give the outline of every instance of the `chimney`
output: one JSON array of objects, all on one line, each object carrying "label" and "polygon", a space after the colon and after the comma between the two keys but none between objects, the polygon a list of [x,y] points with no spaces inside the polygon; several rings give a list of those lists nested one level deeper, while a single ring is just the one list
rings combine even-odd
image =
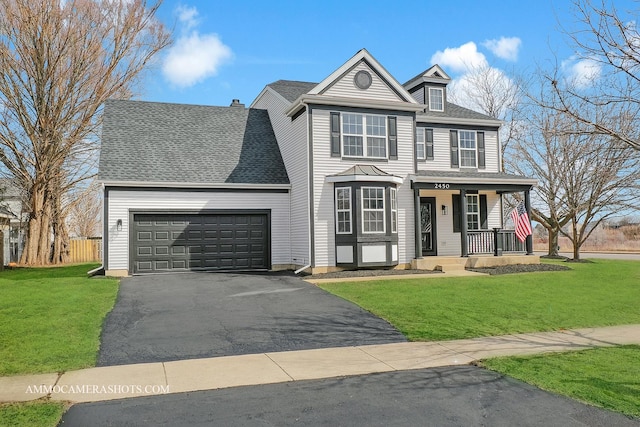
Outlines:
[{"label": "chimney", "polygon": [[233,99],[231,104],[230,107],[236,107],[243,108],[246,106],[242,103],[240,103],[239,99]]}]

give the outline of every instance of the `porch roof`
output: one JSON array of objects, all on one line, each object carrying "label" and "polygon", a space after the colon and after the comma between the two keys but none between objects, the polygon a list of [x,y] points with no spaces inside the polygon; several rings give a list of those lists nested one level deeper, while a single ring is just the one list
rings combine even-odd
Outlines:
[{"label": "porch roof", "polygon": [[414,174],[410,175],[409,178],[414,188],[433,189],[439,190],[446,189],[491,190],[494,190],[499,193],[526,191],[537,185],[537,180],[517,175],[500,172],[456,171],[427,171],[421,170]]},{"label": "porch roof", "polygon": [[326,177],[326,182],[342,182],[365,181],[388,182],[393,182],[399,184],[404,183],[402,178],[388,173],[372,165],[355,165],[342,172],[332,175]]}]

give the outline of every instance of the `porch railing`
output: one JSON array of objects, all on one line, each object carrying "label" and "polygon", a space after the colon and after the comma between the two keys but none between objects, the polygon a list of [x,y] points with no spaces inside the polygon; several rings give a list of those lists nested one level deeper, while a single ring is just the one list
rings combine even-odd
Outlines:
[{"label": "porch railing", "polygon": [[526,253],[525,243],[520,241],[515,235],[515,230],[506,230],[495,228],[493,230],[479,231],[467,231],[467,237],[468,251],[469,255],[480,254],[492,254],[496,256],[500,256],[505,253]]}]

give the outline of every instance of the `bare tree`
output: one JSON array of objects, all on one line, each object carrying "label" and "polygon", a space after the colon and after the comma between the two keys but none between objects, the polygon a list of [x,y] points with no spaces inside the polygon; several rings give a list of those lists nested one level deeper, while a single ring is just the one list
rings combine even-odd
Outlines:
[{"label": "bare tree", "polygon": [[[589,131],[589,127],[556,106],[563,102],[545,79],[541,79],[538,96],[531,96],[526,115],[528,132],[524,138],[515,144],[508,158],[507,166],[510,170],[538,178],[539,185],[534,189],[532,219],[541,223],[549,231],[549,255],[557,255],[558,233],[567,236],[572,242],[574,259],[580,259],[580,248],[598,225],[608,218],[638,204],[637,192],[640,173],[640,153],[613,137]],[[574,98],[572,108],[586,112],[594,106]],[[607,118],[613,111],[599,106],[598,113]]]},{"label": "bare tree", "polygon": [[[636,150],[640,150],[640,73],[640,34],[637,27],[638,11],[628,11],[625,18],[612,2],[583,0],[574,0],[575,14],[582,27],[576,31],[565,31],[577,51],[578,58],[593,68],[595,72],[588,88],[577,86],[573,82],[561,77],[562,71],[558,69],[546,75],[561,102],[552,107],[582,123],[586,132],[601,135],[606,135],[623,142]],[[606,117],[597,113],[602,106],[610,112]],[[585,104],[595,108],[580,109],[576,107]],[[603,77],[597,79],[599,73]],[[635,125],[629,127],[630,122]]]},{"label": "bare tree", "polygon": [[69,203],[69,210],[68,221],[69,231],[71,236],[84,238],[95,237],[100,234],[102,203],[100,188],[94,180],[88,187],[75,192],[73,199]]},{"label": "bare tree", "polygon": [[102,105],[106,99],[114,97],[130,97],[134,86],[138,83],[141,73],[156,53],[170,42],[169,35],[154,17],[160,3],[148,5],[145,0],[38,0],[0,0],[0,161],[28,196],[29,220],[26,246],[21,260],[23,264],[36,265],[64,262],[68,256],[68,234],[65,218],[67,213],[66,196],[74,187],[94,175],[97,143],[96,132],[101,122]]},{"label": "bare tree", "polygon": [[467,72],[459,79],[453,83],[448,95],[452,102],[473,110],[478,111],[504,122],[500,134],[503,156],[510,143],[518,138],[522,131],[521,123],[518,119],[519,106],[523,98],[523,83],[519,77],[510,77],[501,70],[485,65],[475,67],[469,67]]}]

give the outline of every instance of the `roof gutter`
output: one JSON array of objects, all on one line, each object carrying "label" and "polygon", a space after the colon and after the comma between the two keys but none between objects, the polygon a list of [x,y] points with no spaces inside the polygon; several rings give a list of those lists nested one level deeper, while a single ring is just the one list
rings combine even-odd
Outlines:
[{"label": "roof gutter", "polygon": [[124,181],[98,180],[105,187],[126,187],[159,188],[183,188],[206,189],[245,189],[243,190],[252,189],[260,190],[265,189],[281,189],[291,190],[291,184],[260,184],[238,183],[204,183],[182,182],[145,181]]},{"label": "roof gutter", "polygon": [[363,100],[361,99],[356,100],[352,98],[332,97],[322,95],[304,94],[295,100],[285,114],[290,117],[294,115],[299,110],[309,104],[340,106],[360,108],[368,108],[387,109],[403,111],[416,112],[423,111],[426,107],[425,105],[416,103],[387,101],[387,102]]},{"label": "roof gutter", "polygon": [[537,186],[539,182],[535,179],[527,178],[518,179],[500,178],[489,178],[467,177],[456,177],[444,175],[440,176],[420,176],[411,174],[409,178],[411,182],[439,183],[445,181],[449,183],[464,184],[472,181],[477,184],[507,184],[528,185]]},{"label": "roof gutter", "polygon": [[462,118],[444,117],[433,116],[424,114],[418,114],[416,118],[418,123],[428,123],[451,124],[458,125],[462,124],[469,125],[492,126],[498,127],[502,126],[503,122],[499,120],[485,119]]}]

